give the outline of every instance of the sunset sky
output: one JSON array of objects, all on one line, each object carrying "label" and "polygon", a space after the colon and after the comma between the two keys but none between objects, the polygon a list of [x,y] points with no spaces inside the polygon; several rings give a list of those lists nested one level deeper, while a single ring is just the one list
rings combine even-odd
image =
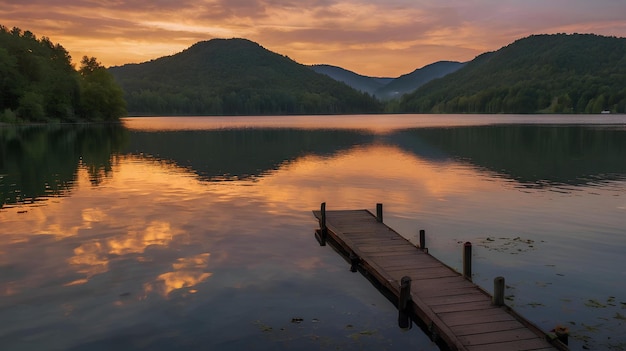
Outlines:
[{"label": "sunset sky", "polygon": [[333,64],[364,75],[395,77],[439,60],[467,61],[486,51],[493,51],[531,34],[586,33],[626,37],[626,1],[621,0],[371,0],[80,0],[0,0],[0,24],[10,28],[16,27],[33,32],[37,37],[45,36],[69,50],[76,64],[83,55],[94,56],[106,66],[142,62],[179,52],[197,42],[210,39],[239,37],[252,40],[272,51],[285,55],[302,64]]}]

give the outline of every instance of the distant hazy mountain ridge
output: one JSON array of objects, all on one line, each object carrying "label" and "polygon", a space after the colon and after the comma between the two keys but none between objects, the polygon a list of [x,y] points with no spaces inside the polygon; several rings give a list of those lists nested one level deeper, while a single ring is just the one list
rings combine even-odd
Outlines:
[{"label": "distant hazy mountain ridge", "polygon": [[396,78],[391,78],[371,77],[363,76],[339,67],[328,65],[315,65],[311,66],[313,70],[319,73],[325,74],[334,79],[343,82],[357,90],[371,94],[382,100],[387,100],[399,98],[403,95],[413,91],[431,80],[442,77],[461,68],[464,64],[459,62],[441,61],[426,66],[409,73]]},{"label": "distant hazy mountain ridge", "polygon": [[379,90],[394,80],[394,78],[384,77],[374,77],[364,76],[340,67],[324,64],[319,64],[310,66],[315,72],[326,75],[338,81],[341,81],[357,90],[373,95]]},{"label": "distant hazy mountain ridge", "polygon": [[399,98],[405,94],[413,91],[425,84],[435,79],[443,77],[460,69],[464,66],[464,63],[449,61],[440,61],[435,63],[425,66],[410,73],[399,77],[393,80],[388,84],[377,91],[376,96],[384,100]]}]

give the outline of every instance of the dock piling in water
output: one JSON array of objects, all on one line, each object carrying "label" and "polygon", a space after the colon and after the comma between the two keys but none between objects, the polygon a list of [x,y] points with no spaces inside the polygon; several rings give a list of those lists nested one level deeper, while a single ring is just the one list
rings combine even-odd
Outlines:
[{"label": "dock piling in water", "polygon": [[326,203],[324,202],[325,203],[321,203],[321,215],[320,224],[321,228],[323,231],[327,231],[326,222]]},{"label": "dock piling in water", "polygon": [[471,281],[472,281],[472,246],[471,242],[465,242],[463,248],[463,276],[467,279]]},{"label": "dock piling in water", "polygon": [[358,270],[359,261],[360,261],[359,257],[352,253],[349,258],[351,266],[350,269],[351,272],[357,272]]},{"label": "dock piling in water", "polygon": [[399,313],[398,318],[398,323],[399,327],[403,329],[407,329],[411,327],[411,322],[409,314],[409,303],[411,299],[411,279],[408,275],[401,278],[399,298],[398,301],[398,309]]},{"label": "dock piling in water", "polygon": [[496,306],[502,306],[504,305],[505,283],[505,278],[500,276],[494,279],[494,283],[493,304]]},{"label": "dock piling in water", "polygon": [[320,246],[325,246],[326,244],[326,240],[328,232],[326,225],[326,204],[327,203],[323,202],[320,207],[320,215],[321,213],[319,220],[320,229],[316,230],[315,232],[315,236]]}]

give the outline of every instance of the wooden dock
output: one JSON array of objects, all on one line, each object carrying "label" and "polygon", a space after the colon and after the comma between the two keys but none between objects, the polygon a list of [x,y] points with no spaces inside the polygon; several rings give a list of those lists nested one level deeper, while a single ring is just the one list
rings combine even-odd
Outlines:
[{"label": "wooden dock", "polygon": [[329,241],[352,265],[352,271],[358,269],[377,285],[398,305],[401,325],[402,314],[408,315],[444,349],[476,351],[529,350],[568,350],[567,346],[551,334],[547,334],[517,314],[502,302],[494,302],[492,296],[465,277],[407,240],[382,222],[382,205],[377,206],[377,216],[366,210],[326,211],[323,203],[320,211],[312,211],[321,224],[315,235],[322,246]]}]

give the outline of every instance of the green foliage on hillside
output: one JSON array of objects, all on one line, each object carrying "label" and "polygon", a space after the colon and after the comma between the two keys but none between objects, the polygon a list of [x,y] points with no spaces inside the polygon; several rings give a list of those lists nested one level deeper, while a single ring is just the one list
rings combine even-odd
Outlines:
[{"label": "green foliage on hillside", "polygon": [[269,51],[255,43],[244,39],[215,39],[195,44],[181,53],[140,64],[130,64],[109,69],[123,89],[130,113],[138,115],[247,115],[373,113],[382,111],[382,106],[377,100],[328,77],[314,72],[306,66],[297,63],[288,58]]},{"label": "green foliage on hillside", "polygon": [[605,110],[622,113],[626,111],[626,38],[606,37],[588,34],[558,35],[537,35],[519,40],[495,52],[481,55],[456,72],[429,83],[403,98],[395,108],[395,112],[444,113],[598,113]]},{"label": "green foliage on hillside", "polygon": [[123,98],[123,92],[111,74],[93,57],[90,58],[85,56],[81,61],[81,65],[79,71],[81,78],[81,90],[82,94],[81,107],[81,111],[85,116],[89,116],[98,120],[114,120],[126,114],[126,103]]},{"label": "green foliage on hillside", "polygon": [[[125,114],[125,105],[121,91],[110,74],[93,58],[84,57],[80,73],[75,70],[68,53],[61,45],[52,43],[46,36],[38,39],[33,33],[16,28],[10,30],[0,24],[0,122],[44,122],[57,121],[68,122],[84,120],[113,121]],[[92,65],[89,69],[84,68],[86,64]]]}]

